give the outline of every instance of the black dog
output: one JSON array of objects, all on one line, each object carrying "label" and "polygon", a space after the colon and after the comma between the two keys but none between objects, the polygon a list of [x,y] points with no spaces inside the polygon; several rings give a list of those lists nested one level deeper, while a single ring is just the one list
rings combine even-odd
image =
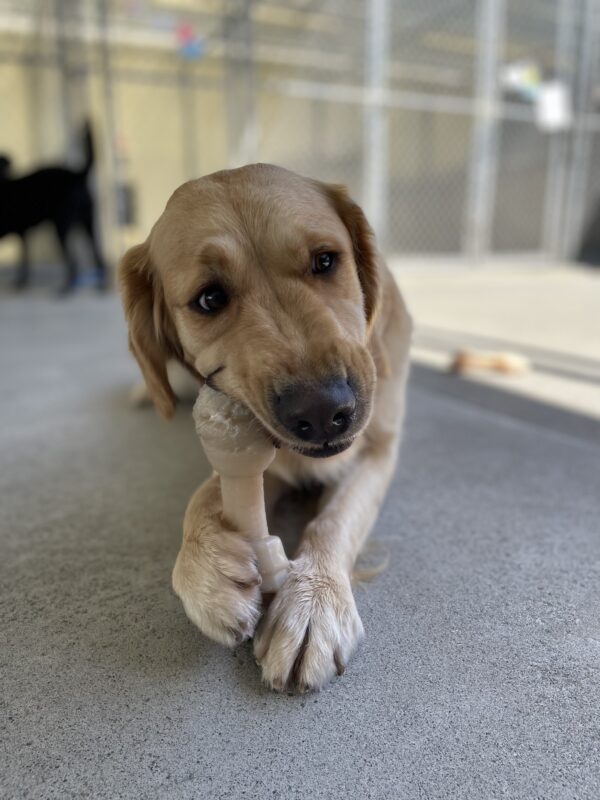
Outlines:
[{"label": "black dog", "polygon": [[88,174],[94,162],[93,144],[90,127],[86,124],[83,134],[85,158],[82,168],[78,171],[59,166],[43,168],[19,178],[11,178],[10,173],[10,159],[0,155],[0,238],[9,234],[16,234],[22,239],[22,256],[15,283],[16,288],[24,288],[30,281],[30,268],[27,243],[27,232],[41,223],[48,222],[53,224],[65,259],[66,275],[61,291],[66,292],[74,288],[77,278],[77,264],[68,247],[67,238],[72,229],[79,228],[85,232],[89,241],[95,263],[98,287],[104,288],[106,281],[106,268],[94,230],[94,201],[87,184]]}]

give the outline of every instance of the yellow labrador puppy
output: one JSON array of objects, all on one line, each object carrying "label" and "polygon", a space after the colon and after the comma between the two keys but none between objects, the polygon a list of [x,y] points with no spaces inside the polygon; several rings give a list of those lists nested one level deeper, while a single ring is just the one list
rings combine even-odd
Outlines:
[{"label": "yellow labrador puppy", "polygon": [[175,358],[196,377],[248,406],[280,446],[266,485],[272,497],[285,485],[322,484],[318,513],[303,532],[288,578],[259,622],[261,603],[259,579],[250,544],[222,516],[218,475],[210,478],[194,493],[185,516],[182,546],[173,571],[173,585],[190,619],[207,635],[230,647],[253,635],[255,652],[266,682],[275,689],[317,689],[342,672],[364,631],[351,590],[351,572],[356,558],[374,522],[393,473],[403,417],[411,321],[391,275],[378,252],[367,219],[343,188],[304,178],[279,167],[260,164],[216,173],[184,184],[172,196],[145,243],[129,249],[120,266],[120,282],[133,355],[137,358],[156,409],[167,419],[174,413],[175,396],[168,380],[167,363]]}]

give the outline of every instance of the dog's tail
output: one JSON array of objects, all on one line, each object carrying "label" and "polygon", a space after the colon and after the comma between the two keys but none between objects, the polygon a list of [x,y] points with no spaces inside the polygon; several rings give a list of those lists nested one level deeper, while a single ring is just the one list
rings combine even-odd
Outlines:
[{"label": "dog's tail", "polygon": [[88,119],[86,120],[83,126],[82,135],[82,139],[84,155],[84,162],[81,171],[84,175],[87,175],[94,164],[95,156],[93,139],[91,125]]}]

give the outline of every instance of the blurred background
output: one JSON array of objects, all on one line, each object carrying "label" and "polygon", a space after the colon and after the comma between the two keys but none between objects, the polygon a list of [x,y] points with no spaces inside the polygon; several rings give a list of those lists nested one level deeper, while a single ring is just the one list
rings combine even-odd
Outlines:
[{"label": "blurred background", "polygon": [[[111,271],[126,247],[145,238],[172,191],[185,179],[254,161],[273,162],[321,179],[346,183],[371,220],[382,247],[407,294],[418,324],[414,358],[442,367],[458,347],[518,350],[539,367],[554,365],[554,377],[542,396],[572,405],[553,384],[575,354],[587,379],[577,388],[575,404],[592,411],[599,343],[597,273],[576,265],[600,261],[600,229],[595,220],[600,189],[600,0],[70,0],[0,0],[0,151],[11,157],[10,175],[17,177],[46,164],[61,164],[77,170],[85,157],[82,124],[91,123],[95,154],[89,181],[100,243]],[[52,231],[42,223],[29,234],[34,286],[53,281],[61,257]],[[19,257],[19,240],[9,234],[0,239],[0,277],[7,288]],[[86,270],[86,246],[74,241],[82,266],[79,283],[93,282]]]}]

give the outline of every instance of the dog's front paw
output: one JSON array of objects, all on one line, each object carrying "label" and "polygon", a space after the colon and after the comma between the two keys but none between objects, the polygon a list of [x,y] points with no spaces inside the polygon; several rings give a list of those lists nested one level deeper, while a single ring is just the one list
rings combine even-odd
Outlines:
[{"label": "dog's front paw", "polygon": [[320,689],[336,674],[342,674],[348,661],[364,633],[363,626],[357,611],[349,580],[345,574],[323,573],[304,555],[292,563],[289,576],[275,597],[258,629],[254,646],[255,655],[262,669],[264,679],[273,689],[303,691]]},{"label": "dog's front paw", "polygon": [[204,535],[199,540],[183,544],[174,567],[172,579],[174,590],[181,600],[188,617],[203,633],[218,642],[232,647],[253,635],[260,613],[261,604],[260,581],[251,546],[236,532],[215,529],[214,535]]},{"label": "dog's front paw", "polygon": [[253,636],[261,611],[260,577],[251,545],[241,534],[224,528],[220,516],[220,492],[211,485],[213,478],[192,497],[184,523],[184,540],[173,570],[172,581],[174,590],[182,601],[187,616],[204,634],[222,644],[233,646]]}]

